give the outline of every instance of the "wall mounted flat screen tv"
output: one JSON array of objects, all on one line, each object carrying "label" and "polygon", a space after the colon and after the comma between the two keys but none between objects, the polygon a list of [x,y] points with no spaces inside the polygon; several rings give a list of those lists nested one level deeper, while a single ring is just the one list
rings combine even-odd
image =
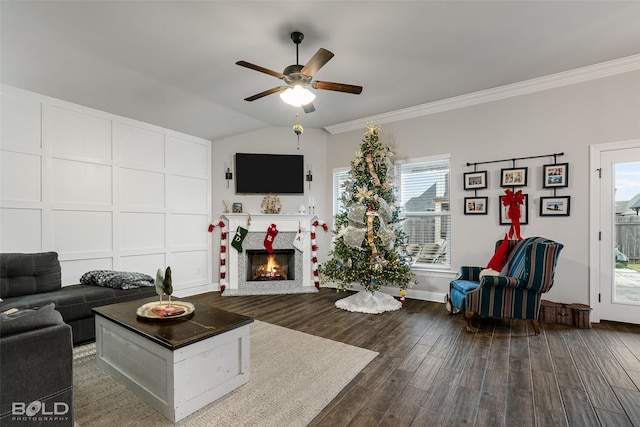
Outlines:
[{"label": "wall mounted flat screen tv", "polygon": [[304,194],[304,155],[265,154],[243,153],[235,153],[235,172],[236,194]]}]

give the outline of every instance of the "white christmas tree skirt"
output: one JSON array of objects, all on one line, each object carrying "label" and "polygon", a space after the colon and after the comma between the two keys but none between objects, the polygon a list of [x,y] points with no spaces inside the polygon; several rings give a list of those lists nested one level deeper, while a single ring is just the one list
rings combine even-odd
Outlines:
[{"label": "white christmas tree skirt", "polygon": [[372,292],[366,291],[360,291],[360,292],[345,298],[339,300],[334,303],[336,307],[347,311],[364,313],[377,314],[389,311],[394,311],[400,309],[402,306],[401,302],[395,299],[390,295],[377,291]]}]

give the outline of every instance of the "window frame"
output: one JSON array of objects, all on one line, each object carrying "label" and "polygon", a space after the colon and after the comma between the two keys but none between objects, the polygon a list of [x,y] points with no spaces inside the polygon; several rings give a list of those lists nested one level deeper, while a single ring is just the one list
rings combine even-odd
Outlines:
[{"label": "window frame", "polygon": [[[433,271],[438,272],[449,271],[451,267],[451,236],[452,232],[451,221],[451,202],[449,198],[449,209],[445,211],[435,212],[411,212],[409,213],[402,211],[401,216],[405,218],[414,217],[448,217],[448,227],[446,243],[445,263],[422,263],[412,262],[411,267],[413,270],[424,271]],[[399,160],[393,163],[396,185],[395,189],[396,193],[396,204],[401,198],[401,188],[399,181],[401,174],[401,169],[404,165],[433,162],[444,161],[448,161],[449,187],[448,192],[450,198],[451,192],[451,154],[442,154],[438,155]],[[340,184],[337,180],[340,174],[347,173],[350,179],[351,167],[333,168],[332,175],[333,211],[334,217],[340,212],[341,206],[341,198],[342,192],[340,188]],[[403,208],[398,206],[399,210]]]},{"label": "window frame", "polygon": [[433,212],[406,212],[401,205],[397,207],[402,210],[400,215],[402,218],[419,217],[444,217],[448,218],[447,223],[448,223],[445,240],[447,245],[445,254],[444,263],[419,263],[412,260],[411,269],[423,271],[429,270],[432,271],[450,271],[451,267],[451,240],[452,230],[451,221],[452,217],[451,212],[451,156],[449,153],[437,155],[404,159],[394,162],[394,169],[396,184],[395,190],[396,192],[396,202],[399,204],[402,198],[402,188],[401,184],[402,168],[407,165],[444,161],[448,161],[448,176],[449,174],[448,186],[449,202],[448,200],[449,209],[445,211]]},{"label": "window frame", "polygon": [[339,174],[346,172],[349,176],[347,179],[351,178],[351,167],[346,167],[334,168],[332,172],[332,177],[333,207],[332,206],[334,219],[340,212],[341,208],[341,197],[342,193],[340,190],[340,184],[336,180]]}]

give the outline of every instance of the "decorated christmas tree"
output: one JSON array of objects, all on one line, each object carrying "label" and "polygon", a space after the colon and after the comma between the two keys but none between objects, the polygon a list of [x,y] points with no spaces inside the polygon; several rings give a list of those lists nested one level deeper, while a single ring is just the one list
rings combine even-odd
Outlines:
[{"label": "decorated christmas tree", "polygon": [[338,290],[347,290],[354,283],[362,284],[365,291],[336,302],[337,307],[353,311],[376,313],[400,308],[401,304],[392,297],[378,292],[382,286],[396,286],[400,288],[401,300],[404,300],[405,290],[413,279],[414,275],[403,253],[404,233],[399,225],[399,211],[395,208],[394,183],[394,170],[390,159],[393,155],[391,149],[380,142],[380,127],[370,124],[366,129],[360,148],[351,164],[351,179],[346,181],[342,199],[344,208],[335,218],[333,250],[329,253],[330,259],[321,266],[320,271],[322,278],[335,283]]}]

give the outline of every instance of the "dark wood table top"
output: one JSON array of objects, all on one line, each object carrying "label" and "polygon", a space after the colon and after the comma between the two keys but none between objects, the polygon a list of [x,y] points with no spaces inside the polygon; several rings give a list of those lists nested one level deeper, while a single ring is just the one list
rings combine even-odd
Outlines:
[{"label": "dark wood table top", "polygon": [[193,303],[195,307],[194,313],[187,317],[157,320],[143,319],[137,317],[136,310],[142,305],[150,302],[159,301],[159,297],[153,297],[120,303],[93,308],[95,314],[101,316],[170,350],[174,350],[252,323],[254,319],[249,317],[197,303],[202,296],[198,295],[193,297],[173,298],[174,301],[184,301]]}]

